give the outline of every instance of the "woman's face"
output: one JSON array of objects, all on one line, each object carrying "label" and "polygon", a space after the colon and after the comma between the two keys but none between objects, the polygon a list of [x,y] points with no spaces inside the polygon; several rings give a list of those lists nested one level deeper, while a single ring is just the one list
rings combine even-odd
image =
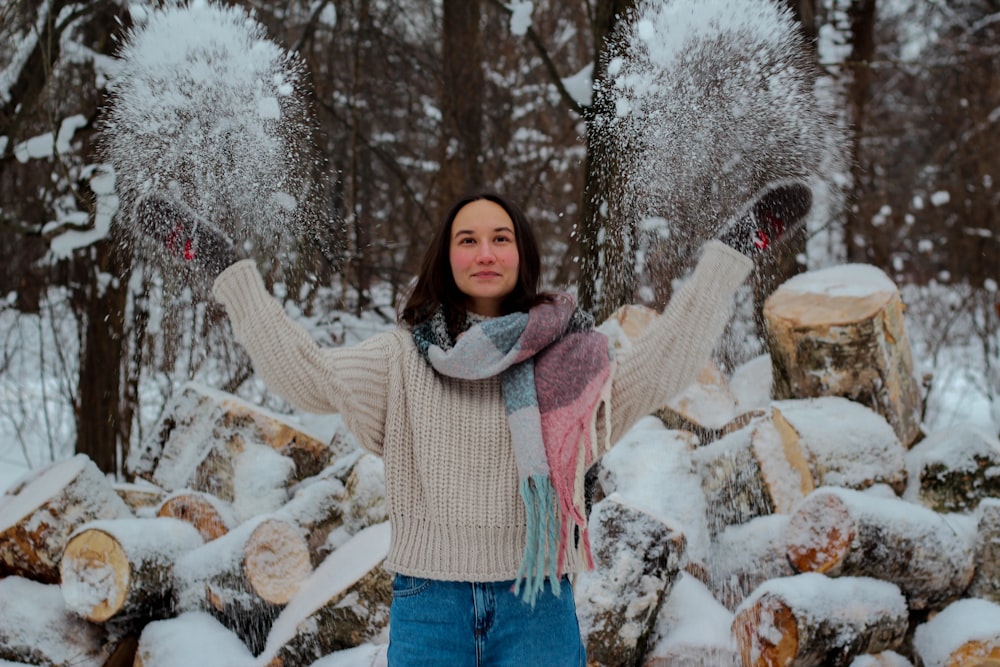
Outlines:
[{"label": "woman's face", "polygon": [[502,316],[501,305],[505,297],[511,293],[517,284],[519,273],[519,259],[513,222],[502,206],[488,200],[476,200],[461,208],[452,223],[450,234],[450,264],[457,288],[467,297],[466,307],[469,311],[486,316]]}]

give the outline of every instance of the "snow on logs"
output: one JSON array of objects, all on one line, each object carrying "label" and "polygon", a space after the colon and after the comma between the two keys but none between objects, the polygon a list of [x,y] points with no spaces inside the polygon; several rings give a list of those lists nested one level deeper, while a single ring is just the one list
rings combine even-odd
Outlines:
[{"label": "snow on logs", "polygon": [[280,611],[298,591],[300,584],[312,571],[308,546],[305,537],[296,525],[288,521],[264,515],[247,521],[228,533],[181,556],[174,566],[174,576],[177,593],[177,608],[182,611],[207,611],[213,614],[243,640],[254,654],[259,653],[263,646],[268,628]]},{"label": "snow on logs", "polygon": [[843,396],[869,406],[884,416],[905,446],[910,446],[920,435],[920,391],[914,375],[911,351],[904,325],[904,308],[897,287],[880,269],[868,265],[852,264],[803,273],[786,281],[766,301],[763,310],[773,368],[773,398],[804,398],[828,395]]},{"label": "snow on logs", "polygon": [[593,506],[590,523],[593,528],[592,543],[596,569],[579,574],[575,593],[582,632],[586,638],[586,650],[589,663],[609,667],[623,667],[633,665],[645,655],[660,608],[681,570],[686,544],[683,533],[661,519],[626,503],[615,493]]},{"label": "snow on logs", "polygon": [[867,577],[847,577],[831,578],[813,572],[786,578],[772,579],[760,586],[736,611],[733,628],[744,667],[769,667],[777,665],[794,665],[798,667],[835,667],[849,665],[856,655],[894,649],[903,642],[908,627],[909,613],[905,599],[897,587],[890,583]]},{"label": "snow on logs", "polygon": [[0,505],[0,577],[13,574],[23,576],[44,583],[59,583],[59,562],[71,534],[81,525],[94,520],[133,517],[132,513],[94,462],[81,454],[49,466],[36,473],[16,495]]},{"label": "snow on logs", "polygon": [[75,667],[102,667],[108,658],[105,648],[107,635],[102,627],[88,622],[66,609],[59,585],[41,583],[18,576],[10,576],[0,579],[0,663],[6,661],[35,665],[71,665]]},{"label": "snow on logs", "polygon": [[332,652],[356,646],[380,634],[387,627],[392,596],[392,579],[381,566],[389,551],[391,534],[389,523],[385,522],[364,529],[329,555],[301,587],[300,591],[275,620],[258,663],[267,667],[307,667],[320,658]]},{"label": "snow on logs", "polygon": [[113,618],[131,617],[143,623],[172,614],[173,566],[179,556],[200,546],[203,541],[197,530],[189,524],[175,519],[125,519],[98,521],[86,524],[70,538],[60,562],[61,588],[67,608],[92,622],[101,623]]},{"label": "snow on logs", "polygon": [[982,498],[1000,496],[1000,438],[981,429],[965,424],[930,433],[906,453],[906,464],[909,475],[909,483],[904,497],[943,512],[961,512],[974,511]]},{"label": "snow on logs", "polygon": [[898,585],[912,609],[938,609],[961,596],[971,581],[975,567],[973,531],[956,517],[947,517],[927,508],[893,497],[881,497],[849,489],[825,487],[815,491],[799,505],[790,519],[786,533],[787,554],[789,561],[798,572],[822,573],[832,576],[866,576],[875,577]]},{"label": "snow on logs", "polygon": [[953,603],[925,623],[917,627],[914,636],[913,645],[923,667],[994,667],[1000,663],[1000,605],[982,599],[968,598]]}]

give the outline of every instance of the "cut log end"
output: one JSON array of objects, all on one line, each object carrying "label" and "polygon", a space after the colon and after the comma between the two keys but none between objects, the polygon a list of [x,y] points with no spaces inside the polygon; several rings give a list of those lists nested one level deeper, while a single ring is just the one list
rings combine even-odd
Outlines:
[{"label": "cut log end", "polygon": [[788,529],[789,541],[787,548],[787,556],[795,571],[824,573],[831,572],[842,562],[849,552],[856,535],[857,527],[848,509],[840,498],[834,494],[823,495],[821,506],[815,512],[797,513],[790,520]]},{"label": "cut log end", "polygon": [[945,667],[1000,667],[1000,645],[992,641],[973,641],[965,644],[950,655]]},{"label": "cut log end", "polygon": [[169,499],[162,504],[157,513],[158,517],[167,517],[181,520],[193,525],[206,542],[213,540],[227,533],[228,526],[216,507],[206,499],[196,494],[179,494]]},{"label": "cut log end", "polygon": [[99,529],[89,529],[82,532],[69,541],[60,564],[60,572],[64,592],[71,591],[67,604],[90,621],[99,623],[107,621],[121,610],[127,599],[131,583],[131,569],[128,558],[122,546],[114,537]]},{"label": "cut log end", "polygon": [[792,609],[779,599],[765,595],[753,605],[744,609],[738,613],[733,622],[733,631],[738,645],[742,663],[746,667],[770,667],[780,665],[791,665],[796,657],[799,649],[798,624]]},{"label": "cut log end", "polygon": [[273,604],[282,605],[287,603],[297,591],[300,583],[309,575],[312,569],[308,547],[304,538],[294,526],[282,521],[267,520],[255,529],[246,546],[244,562],[245,575],[253,590],[264,600]]}]

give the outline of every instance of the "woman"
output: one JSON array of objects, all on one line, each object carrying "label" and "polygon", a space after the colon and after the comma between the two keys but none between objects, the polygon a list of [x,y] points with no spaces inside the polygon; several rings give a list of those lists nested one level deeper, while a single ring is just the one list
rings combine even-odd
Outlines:
[{"label": "woman", "polygon": [[[252,260],[234,262],[215,279],[214,293],[227,309],[237,336],[266,384],[303,411],[339,412],[365,449],[384,459],[392,544],[384,566],[394,574],[388,661],[392,667],[419,665],[585,665],[585,658],[568,576],[591,566],[583,505],[583,472],[638,420],[656,409],[692,381],[708,357],[727,320],[733,294],[754,265],[746,255],[719,241],[708,242],[692,275],[628,352],[610,359],[607,341],[566,295],[539,293],[539,253],[532,231],[518,208],[502,196],[483,192],[459,200],[445,218],[427,252],[416,284],[400,314],[401,326],[350,348],[321,349],[268,292]],[[157,209],[159,236],[168,249],[214,273],[231,262],[229,246],[216,239],[193,239],[191,218],[169,207]],[[769,237],[756,231],[761,215],[746,215],[731,235],[748,253]]]}]

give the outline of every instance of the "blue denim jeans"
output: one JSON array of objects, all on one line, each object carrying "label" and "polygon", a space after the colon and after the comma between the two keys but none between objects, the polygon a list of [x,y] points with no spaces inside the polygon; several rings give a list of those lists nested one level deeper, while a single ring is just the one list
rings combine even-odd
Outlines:
[{"label": "blue denim jeans", "polygon": [[540,667],[584,667],[586,662],[577,619],[572,588],[567,578],[562,579],[559,596],[554,595],[547,582],[544,591],[539,595],[533,608],[512,592],[513,581],[476,583],[433,580],[396,574],[393,581],[393,600],[390,611],[388,667],[521,667],[534,665]]}]

